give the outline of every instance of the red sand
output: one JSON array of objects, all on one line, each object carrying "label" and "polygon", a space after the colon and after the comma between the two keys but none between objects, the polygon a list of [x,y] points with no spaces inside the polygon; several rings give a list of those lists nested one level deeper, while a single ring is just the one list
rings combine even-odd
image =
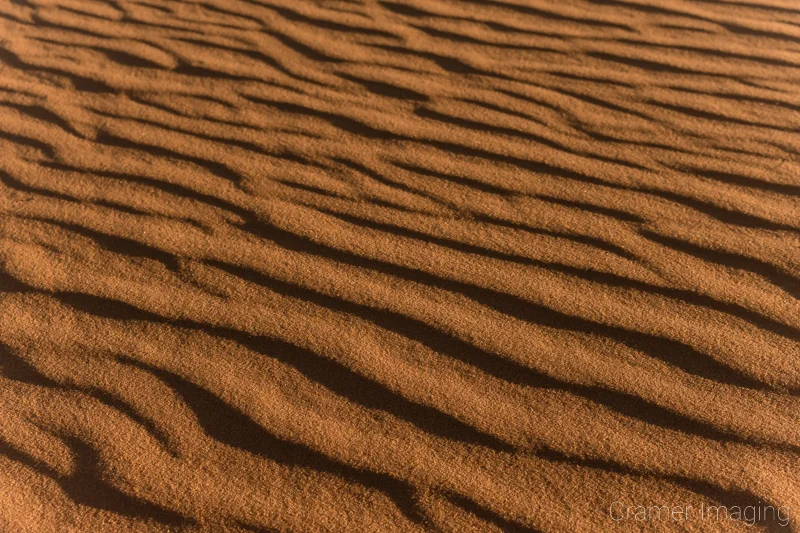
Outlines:
[{"label": "red sand", "polygon": [[[753,531],[800,531],[800,324],[800,6],[789,0],[410,0],[406,1],[174,0],[2,0],[0,9],[0,532],[245,531]],[[709,506],[782,510],[761,520],[696,514]],[[622,515],[622,505],[696,509],[682,517]]]}]

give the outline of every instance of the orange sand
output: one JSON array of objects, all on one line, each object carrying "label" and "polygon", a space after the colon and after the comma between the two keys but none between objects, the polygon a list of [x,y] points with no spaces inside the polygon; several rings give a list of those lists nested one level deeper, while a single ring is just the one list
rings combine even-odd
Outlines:
[{"label": "orange sand", "polygon": [[[784,0],[1,0],[0,16],[0,532],[325,531],[350,532],[437,531],[800,531],[800,91],[800,5]],[[791,507],[788,525],[772,515],[750,528],[744,519],[621,519],[609,511],[614,505]]]}]

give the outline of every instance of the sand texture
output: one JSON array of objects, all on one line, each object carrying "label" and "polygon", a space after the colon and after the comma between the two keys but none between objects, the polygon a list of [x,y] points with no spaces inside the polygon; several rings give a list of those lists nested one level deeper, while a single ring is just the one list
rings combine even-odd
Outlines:
[{"label": "sand texture", "polygon": [[[0,532],[424,532],[800,531],[800,39],[800,3],[785,0],[0,0]],[[612,505],[785,506],[798,520],[645,520],[609,516]]]}]

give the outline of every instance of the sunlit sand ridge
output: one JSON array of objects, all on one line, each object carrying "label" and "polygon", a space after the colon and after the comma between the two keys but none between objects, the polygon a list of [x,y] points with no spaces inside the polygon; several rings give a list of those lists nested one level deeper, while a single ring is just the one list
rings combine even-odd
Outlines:
[{"label": "sunlit sand ridge", "polygon": [[[348,532],[435,531],[800,531],[800,227],[800,6],[789,0],[341,0],[4,0],[0,13],[0,532],[325,531]],[[637,515],[637,506],[682,508],[684,515]]]}]

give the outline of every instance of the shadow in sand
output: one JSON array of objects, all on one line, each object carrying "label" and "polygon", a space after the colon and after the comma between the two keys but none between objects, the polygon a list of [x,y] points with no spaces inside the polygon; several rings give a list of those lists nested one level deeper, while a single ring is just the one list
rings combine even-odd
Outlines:
[{"label": "shadow in sand", "polygon": [[327,456],[302,444],[283,439],[269,432],[250,418],[209,391],[176,374],[127,357],[119,357],[120,362],[142,369],[156,376],[173,389],[186,403],[196,415],[199,423],[209,436],[227,445],[265,457],[282,464],[307,468],[341,477],[387,494],[392,498],[408,519],[422,524],[426,519],[418,512],[413,488],[390,475],[357,468]]}]

